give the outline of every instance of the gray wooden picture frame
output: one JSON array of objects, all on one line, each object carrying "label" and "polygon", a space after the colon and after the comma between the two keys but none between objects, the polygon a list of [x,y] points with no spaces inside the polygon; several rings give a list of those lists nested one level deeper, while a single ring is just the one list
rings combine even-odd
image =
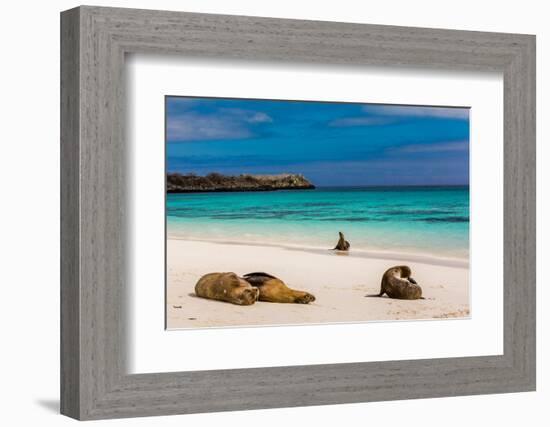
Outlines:
[{"label": "gray wooden picture frame", "polygon": [[[535,389],[535,36],[525,35],[386,26],[82,6],[61,13],[61,413],[81,420],[221,411],[527,391]],[[423,67],[453,70],[486,70],[502,72],[504,81],[504,355],[455,358],[146,374],[126,374],[125,286],[127,274],[125,213],[126,209],[124,60],[127,53],[177,54],[192,57],[236,58],[357,66],[366,65],[387,65],[397,67]]]}]

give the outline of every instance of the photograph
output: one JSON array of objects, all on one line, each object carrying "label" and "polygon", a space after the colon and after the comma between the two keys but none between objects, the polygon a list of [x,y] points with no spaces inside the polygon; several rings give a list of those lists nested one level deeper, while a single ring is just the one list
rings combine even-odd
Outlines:
[{"label": "photograph", "polygon": [[470,107],[462,106],[407,105],[325,101],[203,97],[165,95],[165,191],[166,329],[179,329],[302,325],[470,318]]}]

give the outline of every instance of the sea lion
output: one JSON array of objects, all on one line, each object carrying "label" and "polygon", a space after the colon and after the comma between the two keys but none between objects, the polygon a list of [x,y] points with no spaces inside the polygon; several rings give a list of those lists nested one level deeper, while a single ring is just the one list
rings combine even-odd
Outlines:
[{"label": "sea lion", "polygon": [[239,305],[252,305],[257,301],[260,293],[259,289],[254,287],[247,281],[239,277],[235,273],[229,272],[222,273],[210,273],[205,275],[200,278],[195,287],[195,294],[200,297],[228,302]]},{"label": "sea lion", "polygon": [[387,270],[382,277],[380,293],[377,295],[371,295],[382,297],[386,293],[390,298],[414,300],[415,299],[424,299],[422,296],[422,289],[411,276],[411,269],[407,266],[395,266]]},{"label": "sea lion", "polygon": [[269,274],[261,272],[247,273],[242,277],[253,286],[259,289],[259,301],[282,303],[292,303],[307,304],[316,300],[313,295],[303,291],[294,290],[290,288],[281,280]]},{"label": "sea lion", "polygon": [[350,243],[346,240],[345,241],[344,234],[341,232],[339,232],[339,239],[337,244],[334,248],[333,250],[348,251],[350,247]]}]

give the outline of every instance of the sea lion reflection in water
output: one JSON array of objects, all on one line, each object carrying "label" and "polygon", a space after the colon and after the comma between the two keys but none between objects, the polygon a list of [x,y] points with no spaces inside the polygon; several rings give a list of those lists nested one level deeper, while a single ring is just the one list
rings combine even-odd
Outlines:
[{"label": "sea lion reflection in water", "polygon": [[422,296],[422,289],[411,276],[411,269],[407,266],[395,266],[387,270],[382,277],[380,293],[377,295],[366,295],[370,297],[381,297],[385,294],[387,294],[389,298],[413,300],[418,299],[424,299]]},{"label": "sea lion reflection in water", "polygon": [[336,245],[333,249],[334,250],[344,251],[348,251],[350,247],[350,243],[346,240],[345,239],[344,234],[341,232],[339,232],[339,239],[337,244]]},{"label": "sea lion reflection in water", "polygon": [[315,301],[315,297],[311,294],[301,291],[291,289],[281,280],[269,274],[260,272],[250,273],[240,277],[230,271],[226,273],[209,273],[200,278],[195,287],[195,294],[200,297],[228,302],[239,305],[249,305],[254,304],[257,300],[269,302],[286,303],[296,303],[305,304]]}]

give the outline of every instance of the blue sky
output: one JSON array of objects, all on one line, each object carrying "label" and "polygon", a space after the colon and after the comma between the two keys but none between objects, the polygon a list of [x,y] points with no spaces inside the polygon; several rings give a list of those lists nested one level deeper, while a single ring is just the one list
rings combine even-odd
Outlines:
[{"label": "blue sky", "polygon": [[469,183],[469,108],[409,106],[370,104],[206,98],[166,97],[167,171],[172,172],[206,174],[212,172],[235,175],[243,173],[262,174],[285,173],[301,173],[318,186],[415,185],[463,185]]}]

